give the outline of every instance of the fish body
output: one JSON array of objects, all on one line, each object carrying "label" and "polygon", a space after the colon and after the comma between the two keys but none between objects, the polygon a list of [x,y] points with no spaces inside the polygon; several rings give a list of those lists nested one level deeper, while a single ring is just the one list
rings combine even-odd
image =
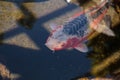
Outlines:
[{"label": "fish body", "polygon": [[95,31],[106,34],[106,35],[110,36],[114,36],[114,34],[110,29],[110,28],[106,26],[110,25],[110,23],[106,21],[110,21],[106,19],[110,18],[108,16],[106,17],[107,10],[109,5],[108,6],[108,1],[106,0],[104,1],[97,6],[89,9],[89,10],[82,11],[76,15],[69,21],[67,23],[63,25],[57,26],[54,24],[51,25],[51,29],[53,30],[52,33],[47,40],[46,44],[45,45],[50,49],[53,51],[65,49],[72,48],[74,48],[82,52],[87,52],[88,50],[87,46],[85,44],[86,41],[88,41],[88,38],[93,34],[94,34]]}]

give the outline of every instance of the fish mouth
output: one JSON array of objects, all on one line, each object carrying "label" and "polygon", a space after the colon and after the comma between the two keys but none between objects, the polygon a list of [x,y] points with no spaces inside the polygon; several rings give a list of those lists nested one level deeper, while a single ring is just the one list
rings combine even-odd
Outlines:
[{"label": "fish mouth", "polygon": [[50,50],[55,51],[61,50],[65,47],[61,46],[54,46],[47,43],[44,45],[47,46]]},{"label": "fish mouth", "polygon": [[50,50],[55,51],[54,48],[50,46],[50,45],[46,43],[45,46],[49,48]]},{"label": "fish mouth", "polygon": [[57,51],[62,49],[60,48],[55,48],[50,46],[46,44],[45,45],[52,51]]}]

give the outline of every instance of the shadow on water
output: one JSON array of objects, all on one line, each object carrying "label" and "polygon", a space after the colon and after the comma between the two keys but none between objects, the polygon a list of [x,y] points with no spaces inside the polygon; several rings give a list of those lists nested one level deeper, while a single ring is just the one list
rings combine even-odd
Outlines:
[{"label": "shadow on water", "polygon": [[23,17],[18,20],[18,24],[22,25],[23,26],[28,29],[31,29],[32,28],[34,23],[36,20],[35,16],[33,15],[31,11],[26,8],[23,4],[23,3],[36,2],[40,2],[49,1],[47,0],[0,0],[3,1],[12,2],[21,10],[24,15]]},{"label": "shadow on water", "polygon": [[[45,39],[46,39],[48,35],[48,32],[45,28],[44,30],[44,26],[41,24],[43,24],[48,21],[55,18],[65,14],[65,13],[69,12],[74,9],[77,8],[75,5],[68,5],[70,6],[66,6],[59,9],[55,11],[43,16],[36,20],[36,23],[35,21],[33,26],[36,27],[30,31],[26,30],[22,28],[21,27],[22,26],[18,24],[19,26],[21,26],[16,28],[10,31],[6,32],[6,37],[4,37],[4,39],[8,39],[9,38],[17,35],[21,33],[25,33],[29,35],[28,36],[34,41],[34,44],[35,42],[38,47],[39,45],[39,43],[42,42],[44,43],[42,44],[44,44],[46,40]],[[40,41],[41,40],[40,37],[42,37],[42,40],[44,38],[44,40]],[[47,32],[47,36],[46,34]],[[37,41],[38,43],[36,43]],[[38,38],[40,39],[37,39]]]},{"label": "shadow on water", "polygon": [[[46,29],[44,28],[43,23],[44,23],[52,19],[60,16],[76,8],[76,6],[68,5],[70,6],[62,7],[62,8],[55,11],[39,18],[39,19],[34,18],[33,14],[29,11],[26,12],[26,8],[22,5],[20,5],[20,9],[22,9],[22,12],[26,14],[30,14],[28,15],[35,19],[35,21],[30,21],[28,20],[27,24],[31,25],[30,22],[33,22],[32,25],[34,28],[31,30],[27,30],[21,27],[25,25],[19,25],[18,23],[18,27],[14,29],[4,33],[4,39],[8,39],[11,37],[17,36],[18,34],[25,33],[35,44],[35,45],[39,47],[41,49],[37,50],[29,49],[13,45],[8,44],[4,44],[0,46],[0,54],[4,56],[5,56],[6,63],[10,70],[13,72],[21,74],[22,78],[21,76],[20,80],[58,80],[68,80],[72,77],[80,74],[84,72],[84,71],[88,71],[89,65],[90,62],[86,59],[85,58],[85,54],[76,54],[80,52],[74,51],[61,51],[57,52],[54,54],[48,49],[46,48],[44,44],[49,34],[48,33]],[[21,24],[24,24],[24,22],[22,23],[21,21]],[[62,53],[66,53],[67,54],[64,54]],[[88,67],[83,67],[86,66]],[[82,66],[82,70],[81,68]]]},{"label": "shadow on water", "polygon": [[[34,23],[36,19],[34,15],[33,15],[31,11],[26,8],[23,3],[32,2],[36,2],[35,0],[5,0],[8,2],[12,2],[20,9],[23,14],[23,17],[18,20],[17,19],[18,24],[22,25],[23,26],[28,29],[31,29],[32,28]],[[37,0],[37,2],[42,2],[43,2],[43,0]]]},{"label": "shadow on water", "polygon": [[24,12],[24,16],[18,20],[18,23],[28,29],[31,29],[32,28],[34,23],[36,20],[35,16],[31,13],[33,12],[31,12],[22,4],[17,4],[16,3],[17,7],[18,5],[21,10],[23,14]]}]

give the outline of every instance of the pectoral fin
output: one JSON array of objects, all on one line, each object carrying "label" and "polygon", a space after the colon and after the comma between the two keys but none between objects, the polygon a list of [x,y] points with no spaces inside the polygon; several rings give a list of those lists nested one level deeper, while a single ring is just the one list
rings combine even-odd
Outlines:
[{"label": "pectoral fin", "polygon": [[84,44],[79,44],[79,45],[75,47],[75,49],[81,52],[88,52],[88,49],[86,45]]},{"label": "pectoral fin", "polygon": [[105,34],[109,36],[115,36],[114,32],[110,29],[111,24],[110,17],[108,16],[106,16],[97,26],[94,30],[98,31],[97,32]]}]

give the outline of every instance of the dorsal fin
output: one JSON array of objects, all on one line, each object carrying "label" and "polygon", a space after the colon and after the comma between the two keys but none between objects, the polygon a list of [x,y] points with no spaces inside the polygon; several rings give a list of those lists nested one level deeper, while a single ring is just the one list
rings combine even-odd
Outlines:
[{"label": "dorsal fin", "polygon": [[93,29],[100,33],[107,34],[105,35],[111,36],[115,36],[114,32],[110,29],[110,20],[107,20],[103,19],[97,26],[97,28]]},{"label": "dorsal fin", "polygon": [[88,50],[87,46],[83,43],[81,44],[80,44],[74,48],[81,52],[88,52]]}]

